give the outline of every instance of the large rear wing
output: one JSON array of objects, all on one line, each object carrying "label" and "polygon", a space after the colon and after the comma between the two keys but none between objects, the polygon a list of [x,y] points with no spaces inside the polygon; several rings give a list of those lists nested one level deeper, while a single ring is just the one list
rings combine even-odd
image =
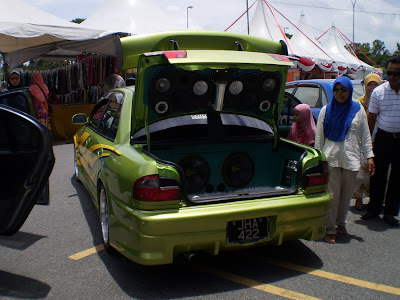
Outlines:
[{"label": "large rear wing", "polygon": [[275,54],[288,55],[287,46],[284,41],[276,42],[253,36],[240,34],[215,31],[175,31],[173,32],[163,32],[139,35],[121,38],[122,54],[122,70],[136,68],[138,64],[138,60],[140,55],[147,52],[173,50],[232,50],[254,52],[270,53]]}]

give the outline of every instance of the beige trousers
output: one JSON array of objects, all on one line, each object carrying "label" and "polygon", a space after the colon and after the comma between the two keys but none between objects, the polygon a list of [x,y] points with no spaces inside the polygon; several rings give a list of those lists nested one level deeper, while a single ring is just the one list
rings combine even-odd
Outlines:
[{"label": "beige trousers", "polygon": [[328,215],[326,222],[326,228],[327,234],[336,234],[336,226],[346,226],[346,220],[350,204],[354,190],[356,185],[357,177],[357,171],[351,171],[346,169],[335,167],[330,167],[330,176],[328,186],[328,192],[331,194],[332,200]]}]

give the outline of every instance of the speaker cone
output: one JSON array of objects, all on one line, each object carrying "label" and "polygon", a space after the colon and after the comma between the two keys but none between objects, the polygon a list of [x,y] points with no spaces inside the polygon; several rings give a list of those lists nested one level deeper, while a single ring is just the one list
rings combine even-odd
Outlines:
[{"label": "speaker cone", "polygon": [[262,84],[264,91],[269,92],[273,91],[276,85],[276,80],[272,78],[266,78],[268,79],[264,80],[263,85]]},{"label": "speaker cone", "polygon": [[167,112],[169,107],[167,102],[163,101],[160,101],[156,103],[155,107],[155,111],[159,114],[163,114]]},{"label": "speaker cone", "polygon": [[229,86],[229,92],[233,95],[237,95],[241,93],[243,89],[243,83],[241,81],[235,80],[237,81],[233,81]]},{"label": "speaker cone", "polygon": [[161,78],[157,80],[155,84],[155,88],[158,92],[163,93],[167,92],[170,88],[171,85],[169,80],[166,78]]},{"label": "speaker cone", "polygon": [[184,173],[185,179],[184,187],[186,192],[189,194],[198,192],[204,188],[208,181],[210,176],[210,168],[206,160],[200,156],[197,155],[185,157],[179,161],[178,165],[182,168]]},{"label": "speaker cone", "polygon": [[259,106],[259,110],[262,112],[265,112],[269,110],[271,106],[271,105],[270,101],[266,100],[263,101],[262,100]]},{"label": "speaker cone", "polygon": [[244,187],[248,185],[252,179],[254,174],[254,163],[250,156],[246,153],[242,152],[233,153],[228,156],[224,161],[222,166],[221,173],[224,182],[228,185],[235,188],[239,188]]},{"label": "speaker cone", "polygon": [[194,94],[198,96],[204,95],[208,90],[208,83],[202,80],[200,81],[198,81],[194,84],[193,89]]}]

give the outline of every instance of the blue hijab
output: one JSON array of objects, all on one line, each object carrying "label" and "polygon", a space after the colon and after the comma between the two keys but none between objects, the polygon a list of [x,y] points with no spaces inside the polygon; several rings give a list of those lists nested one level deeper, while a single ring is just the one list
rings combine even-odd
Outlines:
[{"label": "blue hijab", "polygon": [[360,104],[353,101],[352,99],[353,87],[351,81],[348,77],[342,76],[335,80],[333,87],[338,83],[342,84],[349,92],[349,96],[348,100],[344,103],[339,102],[333,97],[332,101],[327,105],[324,123],[324,133],[327,138],[332,141],[338,142],[344,140],[345,136],[351,125],[352,121],[357,113],[360,109]]}]

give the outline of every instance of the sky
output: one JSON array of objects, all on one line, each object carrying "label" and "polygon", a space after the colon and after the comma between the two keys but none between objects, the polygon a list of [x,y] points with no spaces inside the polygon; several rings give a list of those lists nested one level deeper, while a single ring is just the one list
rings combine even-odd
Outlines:
[{"label": "sky", "polygon": [[[318,38],[333,25],[343,33],[348,39],[353,40],[353,10],[354,12],[354,43],[369,43],[372,47],[372,42],[377,39],[384,42],[387,50],[391,53],[397,50],[397,43],[400,43],[400,9],[399,0],[321,0],[317,1],[305,0],[285,0],[281,1],[267,1],[280,13],[276,14],[278,21],[287,33],[293,33],[303,12],[309,25],[308,31]],[[179,19],[184,30],[189,23],[189,29],[198,30],[214,30],[223,31],[235,22],[246,10],[246,0],[153,0],[162,9],[173,18]],[[31,0],[27,2],[45,11],[68,21],[77,18],[89,18],[106,0]],[[243,34],[247,32],[247,23],[246,14],[235,24],[235,28],[243,28]],[[249,10],[250,20],[255,6]],[[255,0],[247,0],[250,7]],[[116,6],[120,0],[113,0]],[[129,0],[134,1],[149,1],[147,0]],[[187,9],[190,5],[193,9]]]}]

